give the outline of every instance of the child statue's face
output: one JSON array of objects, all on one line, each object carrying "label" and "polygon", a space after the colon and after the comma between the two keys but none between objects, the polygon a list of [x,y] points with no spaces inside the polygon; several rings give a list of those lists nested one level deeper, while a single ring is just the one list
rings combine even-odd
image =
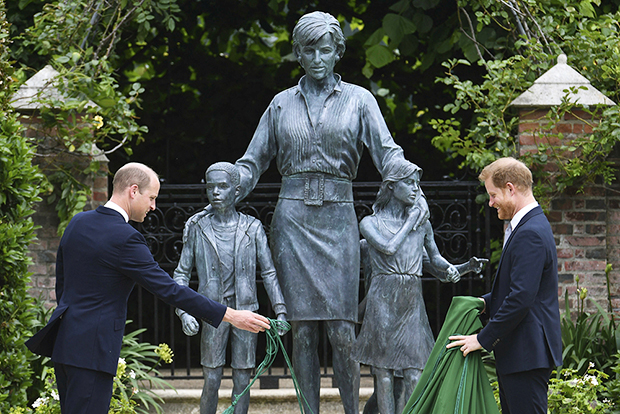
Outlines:
[{"label": "child statue's face", "polygon": [[239,190],[232,185],[231,178],[227,172],[219,170],[209,171],[206,177],[207,182],[206,183],[207,196],[210,203],[215,209],[223,209],[234,208],[236,197],[238,194]]},{"label": "child statue's face", "polygon": [[419,173],[416,172],[410,176],[395,183],[393,187],[393,197],[405,204],[410,206],[415,204],[420,193],[419,178]]}]

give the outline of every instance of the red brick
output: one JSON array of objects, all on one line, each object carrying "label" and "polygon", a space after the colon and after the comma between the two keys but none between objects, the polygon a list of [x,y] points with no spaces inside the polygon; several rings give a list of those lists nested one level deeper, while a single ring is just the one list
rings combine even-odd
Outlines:
[{"label": "red brick", "polygon": [[104,192],[96,191],[94,192],[93,193],[93,200],[101,202],[103,202],[107,201],[108,196],[107,192]]},{"label": "red brick", "polygon": [[572,235],[573,233],[573,226],[569,224],[559,223],[552,223],[551,225],[552,231],[554,234],[559,235]]},{"label": "red brick", "polygon": [[556,125],[556,128],[559,133],[568,134],[573,132],[573,127],[572,123],[561,122]]},{"label": "red brick", "polygon": [[566,271],[589,271],[596,270],[600,271],[605,269],[606,263],[605,261],[567,261],[563,264]]},{"label": "red brick", "polygon": [[538,145],[539,142],[537,137],[533,135],[529,134],[520,134],[519,137],[519,144],[522,146],[534,146]]},{"label": "red brick", "polygon": [[585,250],[583,249],[574,249],[574,257],[577,258],[585,258]]},{"label": "red brick", "polygon": [[541,128],[541,124],[534,122],[521,122],[518,129],[519,133],[528,132],[533,132],[537,131]]},{"label": "red brick", "polygon": [[575,209],[584,209],[586,204],[585,200],[574,200],[574,205]]},{"label": "red brick", "polygon": [[558,259],[564,259],[573,258],[574,254],[574,253],[573,249],[561,248],[563,249],[557,249],[557,255]]},{"label": "red brick", "polygon": [[558,211],[551,211],[546,214],[547,218],[550,222],[561,222],[563,217],[562,218],[562,213]]},{"label": "red brick", "polygon": [[581,123],[576,123],[574,124],[573,125],[573,133],[576,134],[581,134],[583,133],[583,129],[584,125]]},{"label": "red brick", "polygon": [[547,115],[548,111],[546,110],[540,109],[536,109],[534,110],[521,110],[519,113],[519,118],[523,120],[534,120],[543,118]]},{"label": "red brick", "polygon": [[565,239],[570,245],[575,246],[597,246],[605,244],[605,237],[585,237],[571,236],[567,236]]},{"label": "red brick", "polygon": [[580,212],[572,211],[567,211],[564,216],[567,221],[583,222],[584,221],[595,221],[604,222],[606,218],[606,214],[603,212],[588,212],[578,211]]}]

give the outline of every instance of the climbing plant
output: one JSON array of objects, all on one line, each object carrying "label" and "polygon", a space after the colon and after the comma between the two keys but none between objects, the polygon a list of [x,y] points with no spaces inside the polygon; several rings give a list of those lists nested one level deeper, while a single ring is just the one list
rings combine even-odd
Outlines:
[{"label": "climbing plant", "polygon": [[[460,166],[479,170],[497,157],[516,155],[517,114],[509,104],[555,63],[558,55],[563,52],[569,56],[569,63],[589,79],[594,86],[616,102],[620,94],[617,55],[620,42],[619,22],[620,15],[617,11],[606,13],[598,0],[575,2],[561,1],[525,1],[496,2],[492,1],[459,1],[459,10],[467,22],[463,29],[474,44],[479,44],[477,37],[491,29],[505,33],[506,49],[492,52],[479,46],[475,59],[450,59],[443,63],[446,72],[436,80],[452,88],[454,99],[443,107],[448,116],[435,118],[430,123],[438,133],[433,139],[434,145],[456,157],[463,157]],[[609,185],[615,178],[615,169],[608,156],[620,139],[620,113],[617,106],[602,108],[582,108],[570,103],[570,97],[578,90],[568,89],[561,105],[550,109],[545,118],[548,123],[535,132],[541,139],[537,151],[522,157],[534,170],[536,195],[548,200],[571,186],[579,190],[587,184],[598,180]],[[584,120],[594,131],[589,137],[574,139],[557,131],[556,126],[567,113],[577,117],[575,109],[582,109],[586,115]],[[478,64],[485,69],[481,79],[466,79],[463,68]],[[455,115],[464,111],[474,113],[470,124],[462,124]]]}]

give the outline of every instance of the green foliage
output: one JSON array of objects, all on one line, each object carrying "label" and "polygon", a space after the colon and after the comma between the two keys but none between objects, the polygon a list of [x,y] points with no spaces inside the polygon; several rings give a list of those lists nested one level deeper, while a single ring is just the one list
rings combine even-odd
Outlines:
[{"label": "green foliage", "polygon": [[[445,62],[446,73],[437,80],[453,89],[454,99],[443,108],[454,117],[434,119],[431,124],[438,134],[432,140],[436,147],[463,161],[460,165],[477,171],[498,157],[516,155],[517,114],[510,106],[511,102],[522,93],[541,75],[554,64],[558,53],[565,52],[569,58],[569,64],[581,71],[593,85],[615,101],[620,94],[617,55],[620,38],[618,23],[620,16],[619,12],[599,14],[600,1],[582,0],[576,8],[573,3],[563,0],[555,2],[517,2],[510,10],[498,2],[459,1],[460,11],[468,17],[472,15],[469,36],[472,44],[478,46],[478,52],[474,59],[452,59]],[[535,177],[535,192],[545,203],[569,187],[582,189],[584,185],[599,180],[609,185],[615,178],[615,170],[608,160],[609,153],[620,140],[620,112],[616,106],[603,109],[581,108],[567,100],[577,90],[567,90],[562,105],[549,110],[545,118],[546,125],[534,132],[539,143],[537,151],[524,156],[523,160],[532,167]],[[575,109],[584,109],[589,117],[583,121],[594,130],[590,136],[574,139],[561,133],[555,128],[565,115],[578,116]],[[494,50],[494,54],[483,48],[485,29],[507,34],[503,46]],[[476,61],[486,72],[478,82],[461,77],[470,61]],[[469,112],[474,115],[470,124],[462,124],[455,115]],[[591,122],[591,116],[595,116],[600,122]]]},{"label": "green foliage", "polygon": [[35,238],[34,225],[31,217],[34,203],[41,200],[38,196],[44,178],[32,164],[33,148],[28,139],[22,136],[22,128],[8,102],[13,91],[12,72],[8,56],[8,25],[6,21],[4,1],[0,1],[0,270],[0,412],[7,412],[10,407],[23,404],[27,399],[26,390],[31,384],[32,371],[24,343],[34,322],[32,310],[33,302],[26,292],[30,281],[28,266],[31,262],[28,252],[28,245]]},{"label": "green foliage", "polygon": [[[19,47],[14,54],[21,56],[34,52],[58,71],[58,76],[35,99],[41,106],[35,122],[37,136],[46,138],[39,140],[37,150],[41,157],[40,167],[48,177],[53,190],[48,197],[48,202],[55,202],[60,220],[59,231],[61,235],[72,216],[83,209],[91,192],[86,182],[99,172],[97,155],[112,153],[120,149],[131,155],[131,145],[140,143],[148,128],[138,123],[136,114],[144,89],[140,83],[134,82],[121,89],[117,79],[117,64],[116,45],[123,40],[124,30],[131,30],[138,44],[157,34],[152,24],[155,19],[169,30],[175,29],[180,9],[175,0],[152,0],[136,2],[116,1],[87,1],[47,1],[34,16],[34,22],[19,39]],[[20,79],[25,80],[27,68],[15,73]],[[49,88],[56,88],[61,95],[48,93]]]},{"label": "green foliage", "polygon": [[[153,392],[153,388],[172,388],[169,383],[159,378],[159,373],[156,368],[161,363],[172,363],[173,354],[167,344],[161,344],[157,346],[147,343],[139,342],[138,337],[146,329],[139,329],[124,336],[116,375],[113,381],[113,393],[109,410],[109,414],[133,414],[142,413],[147,414],[152,408],[158,413],[163,413],[161,405],[163,401]],[[41,364],[40,380],[42,384],[30,408],[26,408],[24,404],[14,406],[9,414],[60,414],[60,405],[55,382],[54,370],[48,358],[37,358]]]},{"label": "green foliage", "polygon": [[[587,296],[587,288],[579,288],[579,280],[577,276],[577,296],[576,300],[577,308],[575,314],[571,313],[568,289],[565,293],[565,311],[562,317],[563,367],[572,369],[580,375],[584,374],[591,364],[607,374],[611,374],[614,362],[612,356],[618,353],[620,346],[620,334],[616,329],[613,312],[607,312],[595,301]],[[596,312],[590,313],[585,311],[585,302],[587,298],[595,306]]]},{"label": "green foliage", "polygon": [[612,406],[611,400],[602,397],[607,390],[604,382],[608,379],[608,375],[598,370],[594,369],[594,364],[589,364],[586,374],[579,374],[575,369],[563,369],[560,373],[557,378],[551,378],[549,387],[548,410],[549,414],[574,414],[597,413],[606,413]]}]

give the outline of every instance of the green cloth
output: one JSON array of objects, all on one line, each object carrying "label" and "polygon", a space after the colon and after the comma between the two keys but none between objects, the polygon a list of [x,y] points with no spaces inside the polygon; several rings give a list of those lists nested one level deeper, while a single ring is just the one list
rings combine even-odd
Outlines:
[{"label": "green cloth", "polygon": [[468,335],[476,333],[482,328],[482,324],[478,317],[485,303],[478,298],[470,297],[454,297],[439,335],[419,381],[402,414],[500,414],[482,360],[480,351],[473,352],[464,357],[458,347],[446,349],[446,345],[451,342],[448,337],[454,335]]}]

